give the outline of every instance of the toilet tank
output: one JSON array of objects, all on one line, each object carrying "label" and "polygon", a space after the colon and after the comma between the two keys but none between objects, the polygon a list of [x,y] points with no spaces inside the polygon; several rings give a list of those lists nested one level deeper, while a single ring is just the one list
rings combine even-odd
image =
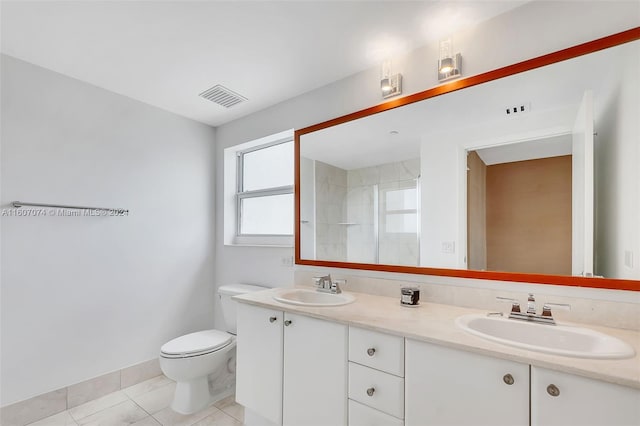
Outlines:
[{"label": "toilet tank", "polygon": [[221,302],[222,312],[225,324],[225,330],[230,333],[236,334],[236,302],[232,300],[232,296],[259,291],[267,289],[267,287],[257,285],[241,284],[233,284],[229,285],[223,285],[218,288],[218,294]]}]

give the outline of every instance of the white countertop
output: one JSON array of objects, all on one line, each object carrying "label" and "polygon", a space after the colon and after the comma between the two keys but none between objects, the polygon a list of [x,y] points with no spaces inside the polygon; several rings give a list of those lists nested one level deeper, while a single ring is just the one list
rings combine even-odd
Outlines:
[{"label": "white countertop", "polygon": [[[566,357],[525,350],[492,342],[470,334],[457,327],[454,322],[457,317],[468,314],[486,314],[488,311],[425,302],[421,302],[420,306],[410,308],[401,306],[398,298],[384,297],[361,293],[350,293],[356,296],[356,301],[347,305],[332,307],[313,307],[288,304],[275,301],[272,297],[290,289],[286,288],[277,288],[233,297],[239,302],[280,310],[396,335],[495,357],[605,381],[640,389],[640,332],[636,331],[586,325],[580,325],[618,338],[630,344],[635,350],[636,354],[633,358],[618,360],[607,360]],[[568,326],[572,323],[559,322]]]}]

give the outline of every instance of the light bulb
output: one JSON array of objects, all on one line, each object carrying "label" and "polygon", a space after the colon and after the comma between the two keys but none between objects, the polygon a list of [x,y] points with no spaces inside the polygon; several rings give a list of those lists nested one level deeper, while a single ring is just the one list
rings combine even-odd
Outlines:
[{"label": "light bulb", "polygon": [[381,81],[381,89],[384,94],[388,93],[392,91],[392,87],[389,78],[383,78]]},{"label": "light bulb", "polygon": [[439,71],[444,74],[451,72],[453,69],[453,59],[449,57],[441,59]]}]

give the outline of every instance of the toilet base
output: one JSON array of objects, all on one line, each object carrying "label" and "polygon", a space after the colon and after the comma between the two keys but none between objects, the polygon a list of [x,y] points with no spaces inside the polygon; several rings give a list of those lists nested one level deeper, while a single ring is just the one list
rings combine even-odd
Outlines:
[{"label": "toilet base", "polygon": [[171,407],[173,410],[181,414],[192,414],[201,410],[209,405],[212,400],[209,390],[208,377],[204,376],[187,381],[177,382],[173,400]]}]

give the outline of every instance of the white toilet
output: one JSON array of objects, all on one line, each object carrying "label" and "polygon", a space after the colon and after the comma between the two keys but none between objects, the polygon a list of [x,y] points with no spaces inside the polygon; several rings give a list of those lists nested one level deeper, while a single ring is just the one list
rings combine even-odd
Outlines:
[{"label": "white toilet", "polygon": [[174,398],[171,407],[174,411],[183,414],[190,414],[198,411],[207,406],[214,398],[220,399],[232,393],[233,389],[229,389],[225,394],[212,395],[210,391],[209,380],[210,375],[213,382],[226,379],[235,373],[236,321],[236,302],[230,300],[232,296],[256,291],[265,290],[265,287],[243,284],[219,286],[218,293],[221,300],[222,311],[224,318],[226,331],[212,329],[197,332],[178,337],[161,346],[159,362],[165,376],[177,382]]}]

